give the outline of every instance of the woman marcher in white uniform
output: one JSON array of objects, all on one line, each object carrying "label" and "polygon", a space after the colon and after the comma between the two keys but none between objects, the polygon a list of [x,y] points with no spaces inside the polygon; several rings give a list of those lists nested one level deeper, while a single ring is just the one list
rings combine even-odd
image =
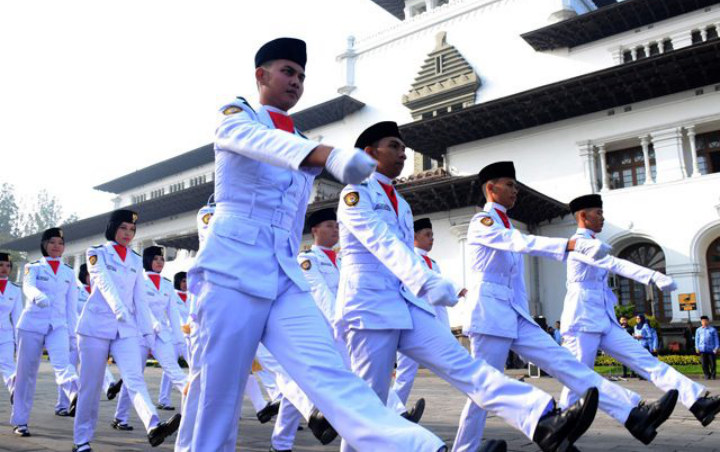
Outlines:
[{"label": "woman marcher in white uniform", "polygon": [[[79,316],[91,292],[90,277],[87,268],[87,264],[82,264],[78,273],[77,306],[77,314]],[[106,367],[105,378],[103,386],[103,390],[106,394],[109,400],[114,399],[121,388],[122,380],[115,382],[109,367]],[[55,408],[55,414],[62,417],[70,415],[69,411],[70,401],[61,387],[58,387],[58,397]],[[79,359],[76,336],[74,330],[69,335],[70,349],[70,362],[79,374]]]},{"label": "woman marcher in white uniform", "polygon": [[[144,345],[141,341],[141,361],[143,372],[148,355],[151,352],[171,381],[173,386],[182,394],[187,382],[187,377],[178,364],[178,357],[174,346],[178,341],[183,340],[177,310],[174,299],[174,290],[169,280],[160,276],[165,264],[163,248],[156,246],[151,246],[144,249],[142,258],[144,271],[145,295],[144,299],[150,308],[154,335],[146,339]],[[120,393],[115,416],[112,426],[119,430],[133,430],[128,424],[131,403],[128,392],[124,387]]]},{"label": "woman marcher in white uniform", "polygon": [[[174,275],[173,281],[174,293],[173,299],[179,316],[179,325],[187,324],[189,313],[189,309],[187,301],[187,272],[179,272]],[[167,373],[163,370],[159,391],[157,408],[163,410],[174,410],[171,401],[172,382]],[[182,357],[186,362],[188,361],[187,346],[185,342],[184,336],[180,330],[176,335],[175,351],[178,357]]]},{"label": "woman marcher in white uniform", "polygon": [[0,253],[0,374],[10,394],[13,394],[16,368],[15,359],[15,346],[17,342],[17,325],[23,309],[22,294],[20,287],[9,281],[9,276],[12,270],[12,262],[8,253]]},{"label": "woman marcher in white uniform", "polygon": [[77,384],[78,376],[74,367],[70,362],[70,340],[74,340],[74,333],[77,322],[77,289],[73,269],[62,263],[60,259],[64,251],[63,231],[59,228],[52,228],[43,232],[40,246],[43,257],[39,260],[26,265],[23,289],[27,302],[18,323],[17,373],[11,421],[14,426],[14,433],[20,436],[31,436],[27,426],[32,408],[36,382],[43,346],[47,349],[57,385],[61,387],[71,401],[68,411],[69,416],[74,416],[77,393]]},{"label": "woman marcher in white uniform", "polygon": [[155,448],[179,428],[180,416],[176,415],[166,422],[161,422],[149,395],[142,373],[140,341],[154,339],[152,315],[145,297],[146,288],[140,256],[127,248],[136,234],[137,213],[127,210],[117,210],[111,214],[105,233],[108,243],[88,249],[87,258],[93,289],[78,322],[78,344],[81,366],[80,385],[74,429],[74,452],[91,452],[90,442],[93,438],[99,410],[99,401],[108,355],[112,355],[119,368],[124,382],[123,388],[127,390],[138,414],[146,428],[149,443]]}]

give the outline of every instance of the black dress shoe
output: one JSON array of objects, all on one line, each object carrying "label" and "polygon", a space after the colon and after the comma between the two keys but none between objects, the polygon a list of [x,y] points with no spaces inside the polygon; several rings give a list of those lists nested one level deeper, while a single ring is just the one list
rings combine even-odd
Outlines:
[{"label": "black dress shoe", "polygon": [[657,434],[657,428],[668,419],[674,408],[678,398],[678,390],[670,390],[659,399],[652,403],[641,402],[637,407],[633,408],[625,424],[625,426],[634,437],[646,445],[650,444]]},{"label": "black dress shoe", "polygon": [[89,443],[82,443],[84,444],[77,445],[73,445],[72,452],[92,452],[92,448],[91,448]]},{"label": "black dress shoe", "polygon": [[70,405],[67,411],[68,412],[68,416],[73,417],[75,417],[77,406],[78,396],[77,392],[71,401]]},{"label": "black dress shoe", "polygon": [[123,380],[119,379],[118,381],[110,384],[107,391],[106,396],[108,400],[113,400],[121,390],[123,384]]},{"label": "black dress shoe", "polygon": [[410,410],[406,412],[401,414],[401,416],[410,421],[417,424],[420,420],[424,412],[425,406],[425,399],[420,397],[416,402],[414,406]]},{"label": "black dress shoe", "polygon": [[123,422],[119,419],[115,418],[111,423],[112,428],[116,430],[123,431],[130,431],[134,430],[134,427],[128,424]]},{"label": "black dress shoe", "polygon": [[170,405],[160,404],[160,403],[156,405],[156,408],[160,410],[170,411],[174,411],[175,409],[175,407]]},{"label": "black dress shoe", "polygon": [[261,424],[269,422],[272,418],[278,414],[280,406],[280,401],[267,402],[266,406],[256,413],[257,417]]},{"label": "black dress shoe", "polygon": [[156,447],[163,443],[166,438],[174,433],[179,427],[181,418],[181,414],[174,414],[168,421],[159,423],[159,424],[147,433],[148,440],[152,447]]},{"label": "black dress shoe", "polygon": [[14,427],[13,432],[15,435],[23,437],[27,437],[31,436],[31,435],[27,426],[28,425],[19,425]]},{"label": "black dress shoe", "polygon": [[565,452],[584,434],[593,422],[598,406],[599,394],[597,388],[592,387],[578,401],[563,412],[556,408],[551,412],[541,417],[535,429],[533,440],[544,452],[556,451]]},{"label": "black dress shoe", "polygon": [[507,452],[507,445],[506,441],[502,440],[487,440],[483,446],[482,446],[478,452]]},{"label": "black dress shoe", "polygon": [[708,425],[713,421],[715,417],[720,411],[720,396],[711,397],[707,394],[699,399],[690,407],[690,410],[693,414],[701,423],[704,427]]},{"label": "black dress shoe", "polygon": [[10,401],[11,405],[14,405],[14,390],[10,392]]},{"label": "black dress shoe", "polygon": [[275,448],[271,446],[269,452],[292,452],[292,450],[291,449],[281,450],[275,449]]},{"label": "black dress shoe", "polygon": [[60,408],[60,409],[55,410],[55,415],[61,417],[66,417],[70,416],[68,410],[64,408]]},{"label": "black dress shoe", "polygon": [[338,435],[334,428],[330,424],[323,414],[316,408],[313,411],[308,421],[308,426],[316,438],[324,445],[331,443]]}]

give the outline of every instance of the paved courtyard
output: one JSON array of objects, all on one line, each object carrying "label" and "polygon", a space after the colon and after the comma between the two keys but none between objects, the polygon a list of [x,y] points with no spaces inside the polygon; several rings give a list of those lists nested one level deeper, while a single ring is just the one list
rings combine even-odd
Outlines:
[{"label": "paved courtyard", "polygon": [[[704,429],[683,406],[678,405],[673,416],[664,426],[653,444],[647,447],[634,440],[625,429],[603,413],[599,413],[593,426],[577,445],[581,451],[688,451],[699,452],[720,451],[720,419]],[[48,363],[42,362],[30,428],[33,436],[29,438],[17,438],[11,433],[9,396],[3,390],[0,395],[0,451],[30,452],[35,451],[69,451],[72,446],[72,419],[55,417],[53,409],[56,398],[56,390]],[[427,409],[421,423],[450,444],[454,437],[464,398],[446,383],[425,371],[421,371],[411,395],[412,402],[419,397],[426,397]],[[172,450],[172,441],[154,449],[148,445],[140,421],[134,413],[131,422],[137,430],[131,432],[119,432],[112,429],[109,424],[113,416],[116,401],[108,401],[102,398],[94,451],[129,451]],[[246,400],[243,410],[243,419],[240,424],[241,438],[237,450],[253,452],[268,451],[272,423],[262,425],[257,422],[250,404]],[[512,451],[537,451],[530,441],[497,418],[493,417],[488,420],[487,437],[506,439]],[[295,452],[329,452],[339,450],[339,439],[329,446],[321,446],[307,429],[298,432]],[[647,382],[632,380],[620,383],[650,399],[656,398],[662,393]],[[557,381],[548,378],[526,380],[558,397],[561,388]],[[158,369],[148,368],[146,374],[152,397],[156,397],[161,374]],[[720,393],[720,381],[710,381],[708,385],[713,393]],[[173,394],[175,405],[179,407],[179,395]],[[162,412],[161,417],[169,417],[172,412]],[[117,368],[113,367],[113,372],[118,375]]]}]

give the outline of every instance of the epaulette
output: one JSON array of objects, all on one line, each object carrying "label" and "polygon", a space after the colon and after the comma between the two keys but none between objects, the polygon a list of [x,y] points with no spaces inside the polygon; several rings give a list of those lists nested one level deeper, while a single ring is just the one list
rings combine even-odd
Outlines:
[{"label": "epaulette", "polygon": [[297,129],[295,129],[296,133],[301,137],[305,139],[308,139],[307,136],[306,136],[301,132]]},{"label": "epaulette", "polygon": [[369,186],[369,183],[366,181],[363,182],[358,185],[366,187]]},{"label": "epaulette", "polygon": [[17,283],[11,281],[11,284],[17,286],[15,287],[21,288],[21,285]]},{"label": "epaulette", "polygon": [[304,250],[299,253],[301,254],[306,254],[311,253],[311,250],[309,249],[305,250]]},{"label": "epaulette", "polygon": [[249,103],[244,97],[240,96],[236,96],[237,99],[239,100],[254,112],[256,112],[255,111]]},{"label": "epaulette", "polygon": [[73,268],[67,264],[63,264],[64,266],[69,268],[69,269],[73,270]]},{"label": "epaulette", "polygon": [[40,260],[36,260],[32,262],[30,262],[30,265],[40,263]]},{"label": "epaulette", "polygon": [[137,251],[133,250],[132,250],[134,254],[135,254],[140,257],[142,257]]},{"label": "epaulette", "polygon": [[171,280],[165,277],[163,277],[163,279],[169,282],[173,282]]},{"label": "epaulette", "polygon": [[97,245],[95,246],[91,246],[92,249],[96,249],[101,248],[104,246],[102,245]]},{"label": "epaulette", "polygon": [[476,213],[476,215],[487,216],[488,216],[491,214],[485,211],[480,211]]}]

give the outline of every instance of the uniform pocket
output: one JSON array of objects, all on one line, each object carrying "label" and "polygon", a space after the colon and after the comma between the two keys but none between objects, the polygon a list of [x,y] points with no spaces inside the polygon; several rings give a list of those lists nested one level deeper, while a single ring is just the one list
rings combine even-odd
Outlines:
[{"label": "uniform pocket", "polygon": [[259,232],[259,227],[245,222],[243,218],[239,217],[217,216],[213,220],[211,231],[220,236],[236,241],[250,245],[255,245]]}]

